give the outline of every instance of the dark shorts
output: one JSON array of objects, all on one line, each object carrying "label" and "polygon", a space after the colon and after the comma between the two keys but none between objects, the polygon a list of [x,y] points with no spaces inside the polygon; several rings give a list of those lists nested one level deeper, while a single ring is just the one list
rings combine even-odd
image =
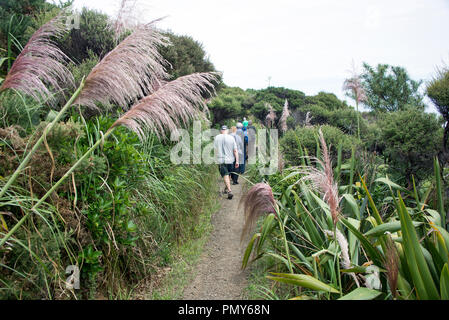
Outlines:
[{"label": "dark shorts", "polygon": [[233,164],[219,164],[219,171],[222,177],[224,177],[226,175],[230,175],[233,170]]}]

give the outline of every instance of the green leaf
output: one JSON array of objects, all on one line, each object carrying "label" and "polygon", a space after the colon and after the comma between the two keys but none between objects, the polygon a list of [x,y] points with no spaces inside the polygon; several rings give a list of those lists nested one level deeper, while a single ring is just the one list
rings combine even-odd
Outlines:
[{"label": "green leaf", "polygon": [[401,222],[401,229],[403,236],[403,245],[407,263],[409,267],[413,282],[416,288],[418,298],[425,300],[431,299],[432,300],[439,299],[439,295],[432,277],[428,266],[419,242],[419,240],[412,222],[410,215],[407,210],[399,191],[398,190],[399,206],[399,215]]},{"label": "green leaf", "polygon": [[359,287],[348,294],[338,299],[339,300],[372,300],[382,294],[382,292],[375,290],[367,288],[361,287]]},{"label": "green leaf", "polygon": [[[399,231],[401,228],[401,222],[399,221],[394,221],[392,222],[384,223],[373,228],[364,234],[366,236],[371,236],[376,237],[382,235],[386,232],[394,233],[395,232]],[[417,227],[423,224],[423,222],[417,222],[413,221],[413,226]]]},{"label": "green leaf", "polygon": [[443,268],[441,273],[440,280],[440,289],[441,299],[444,300],[449,300],[449,271],[448,264],[446,263]]},{"label": "green leaf", "polygon": [[444,205],[443,194],[441,183],[440,167],[437,156],[434,159],[434,171],[436,182],[436,188],[437,198],[438,210],[441,216],[441,224],[444,228],[445,227],[446,221],[446,214],[444,209]]},{"label": "green leaf", "polygon": [[426,218],[428,219],[428,220],[433,222],[435,224],[439,226],[441,226],[441,217],[438,211],[431,209],[426,209],[425,212],[426,212],[431,216]]},{"label": "green leaf", "polygon": [[354,216],[360,220],[361,219],[360,214],[360,210],[358,205],[354,197],[350,194],[346,194],[343,194],[343,196],[351,208],[354,214]]},{"label": "green leaf", "polygon": [[378,249],[374,247],[368,239],[345,219],[342,217],[340,217],[340,221],[358,238],[369,257],[369,258],[373,260],[374,264],[379,266],[383,265],[383,259],[381,254]]},{"label": "green leaf", "polygon": [[364,189],[366,193],[369,200],[370,205],[373,211],[374,218],[375,218],[378,225],[382,224],[383,222],[379,213],[378,209],[377,209],[373,199],[367,187],[365,182],[361,176],[359,174],[359,177],[362,183]]},{"label": "green leaf", "polygon": [[259,254],[265,240],[269,232],[272,228],[273,224],[273,219],[274,221],[275,215],[272,213],[265,218],[262,228],[262,230],[260,238],[258,245],[257,252]]},{"label": "green leaf", "polygon": [[375,182],[380,182],[385,184],[391,187],[392,188],[403,190],[405,189],[405,188],[395,183],[388,178],[386,177],[382,177],[377,179],[376,178]]},{"label": "green leaf", "polygon": [[254,243],[257,238],[261,236],[261,234],[259,233],[255,233],[257,234],[254,234],[247,247],[245,251],[243,259],[241,268],[244,269],[245,269],[248,263],[249,258],[253,249]]},{"label": "green leaf", "polygon": [[276,281],[295,285],[311,289],[317,291],[322,291],[334,293],[340,293],[336,289],[330,286],[311,276],[302,274],[296,274],[274,273],[270,273],[275,276],[265,276],[269,279]]},{"label": "green leaf", "polygon": [[137,225],[131,220],[129,220],[127,224],[127,231],[130,232],[136,232],[137,230]]}]

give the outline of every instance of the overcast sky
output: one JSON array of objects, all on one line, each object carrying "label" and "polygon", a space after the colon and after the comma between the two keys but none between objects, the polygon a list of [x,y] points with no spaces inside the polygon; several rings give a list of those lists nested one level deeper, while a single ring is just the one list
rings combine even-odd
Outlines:
[{"label": "overcast sky", "polygon": [[[207,0],[139,0],[137,12],[141,21],[149,21],[164,16],[168,16],[158,24],[161,29],[169,29],[176,33],[189,35],[201,43],[218,71],[222,71],[226,85],[258,89],[267,87],[269,83],[273,86],[280,86],[300,90],[311,96],[321,91],[331,92],[352,103],[342,92],[342,83],[349,74],[352,61],[361,68],[362,61],[372,65],[383,63],[405,67],[413,79],[429,80],[435,71],[435,67],[449,62],[449,0],[311,0],[307,1],[293,0],[227,0],[223,1]],[[75,0],[76,8],[86,6],[100,10],[111,15],[115,15],[119,0]]]}]

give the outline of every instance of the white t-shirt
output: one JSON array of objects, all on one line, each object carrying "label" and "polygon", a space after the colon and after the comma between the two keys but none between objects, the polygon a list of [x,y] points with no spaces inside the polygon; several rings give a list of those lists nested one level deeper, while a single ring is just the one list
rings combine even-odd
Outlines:
[{"label": "white t-shirt", "polygon": [[214,141],[214,145],[215,153],[217,164],[233,164],[235,160],[234,150],[237,150],[237,145],[235,139],[231,135],[225,134],[220,134],[215,137]]}]

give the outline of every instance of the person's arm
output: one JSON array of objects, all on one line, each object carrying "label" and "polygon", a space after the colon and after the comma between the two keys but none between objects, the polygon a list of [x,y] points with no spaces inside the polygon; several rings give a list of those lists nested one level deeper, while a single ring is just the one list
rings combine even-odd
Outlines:
[{"label": "person's arm", "polygon": [[235,140],[234,138],[233,150],[236,161],[235,168],[238,168],[239,166],[238,148]]},{"label": "person's arm", "polygon": [[239,163],[238,150],[237,148],[234,148],[234,153],[236,161],[235,166],[237,168],[239,167]]}]

